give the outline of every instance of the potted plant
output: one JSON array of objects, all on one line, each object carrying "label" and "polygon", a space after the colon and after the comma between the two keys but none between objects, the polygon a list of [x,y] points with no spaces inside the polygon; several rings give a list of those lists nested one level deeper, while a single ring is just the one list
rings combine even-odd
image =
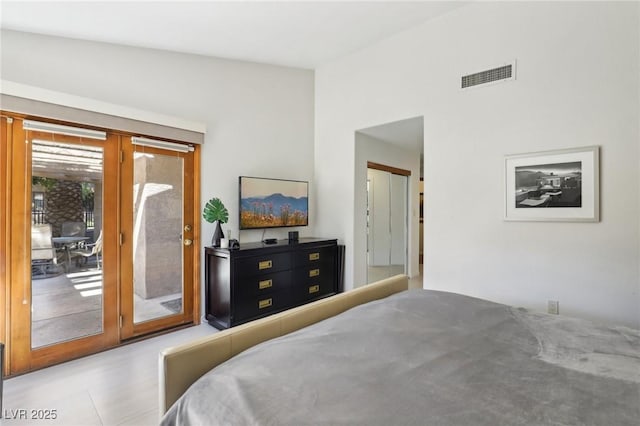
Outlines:
[{"label": "potted plant", "polygon": [[215,248],[220,246],[220,239],[225,237],[224,236],[221,225],[228,221],[228,211],[227,209],[219,198],[211,198],[206,204],[203,210],[203,218],[210,223],[214,223],[215,227],[212,240],[212,244]]}]

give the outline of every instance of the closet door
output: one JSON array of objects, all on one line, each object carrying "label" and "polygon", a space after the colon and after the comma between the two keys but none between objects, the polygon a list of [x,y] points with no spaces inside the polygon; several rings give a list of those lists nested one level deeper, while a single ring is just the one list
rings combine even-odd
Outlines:
[{"label": "closet door", "polygon": [[405,176],[389,173],[390,199],[389,213],[390,217],[390,255],[389,259],[393,275],[407,272],[405,268],[407,256],[407,223],[408,213],[407,209],[408,199],[407,201],[408,193],[407,188],[409,179]]},{"label": "closet door", "polygon": [[390,173],[383,171],[370,169],[368,174],[369,184],[369,213],[370,217],[369,224],[369,266],[390,266],[391,238],[391,214]]},{"label": "closet door", "polygon": [[368,263],[367,276],[367,282],[371,283],[381,279],[406,272],[408,239],[408,178],[409,172],[397,168],[387,167],[392,171],[384,170],[384,166],[376,165],[377,168],[368,168],[367,173],[367,259]]}]

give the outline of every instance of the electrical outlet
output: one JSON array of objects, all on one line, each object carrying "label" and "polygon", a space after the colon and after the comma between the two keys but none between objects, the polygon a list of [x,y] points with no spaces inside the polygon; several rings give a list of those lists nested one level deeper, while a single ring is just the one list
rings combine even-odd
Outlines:
[{"label": "electrical outlet", "polygon": [[559,313],[559,301],[549,300],[548,303],[548,313],[558,315]]}]

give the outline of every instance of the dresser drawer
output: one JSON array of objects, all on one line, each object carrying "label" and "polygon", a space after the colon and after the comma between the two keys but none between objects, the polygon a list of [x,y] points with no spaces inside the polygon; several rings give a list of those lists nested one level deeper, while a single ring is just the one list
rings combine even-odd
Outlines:
[{"label": "dresser drawer", "polygon": [[301,302],[312,300],[325,295],[336,292],[335,269],[333,263],[322,263],[320,264],[296,269],[294,275],[292,291],[296,301]]},{"label": "dresser drawer", "polygon": [[267,315],[288,308],[291,304],[291,296],[289,292],[283,291],[243,298],[237,302],[233,321],[237,323]]},{"label": "dresser drawer", "polygon": [[320,247],[301,250],[294,253],[294,267],[300,267],[322,263],[330,262],[331,263],[335,261],[336,252],[337,246],[322,246]]},{"label": "dresser drawer", "polygon": [[295,303],[304,303],[336,292],[333,280],[329,279],[323,279],[321,280],[309,281],[303,284],[298,283],[293,291]]},{"label": "dresser drawer", "polygon": [[297,285],[308,282],[314,282],[320,280],[329,280],[333,281],[335,277],[335,263],[326,261],[320,263],[308,265],[303,267],[299,267],[294,270],[294,285]]},{"label": "dresser drawer", "polygon": [[292,272],[288,270],[286,271],[276,272],[249,276],[238,282],[234,288],[238,297],[267,294],[282,291],[288,290],[290,285]]},{"label": "dresser drawer", "polygon": [[291,253],[277,253],[275,254],[267,254],[260,256],[255,256],[238,259],[236,263],[236,275],[239,277],[246,277],[261,274],[269,274],[273,272],[283,271],[291,268]]}]

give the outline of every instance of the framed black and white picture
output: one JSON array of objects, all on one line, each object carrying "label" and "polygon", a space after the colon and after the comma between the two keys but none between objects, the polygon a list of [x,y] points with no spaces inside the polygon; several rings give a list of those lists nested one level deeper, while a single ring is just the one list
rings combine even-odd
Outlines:
[{"label": "framed black and white picture", "polygon": [[505,220],[524,221],[560,221],[599,222],[599,146],[578,148],[512,155],[505,156]]}]

